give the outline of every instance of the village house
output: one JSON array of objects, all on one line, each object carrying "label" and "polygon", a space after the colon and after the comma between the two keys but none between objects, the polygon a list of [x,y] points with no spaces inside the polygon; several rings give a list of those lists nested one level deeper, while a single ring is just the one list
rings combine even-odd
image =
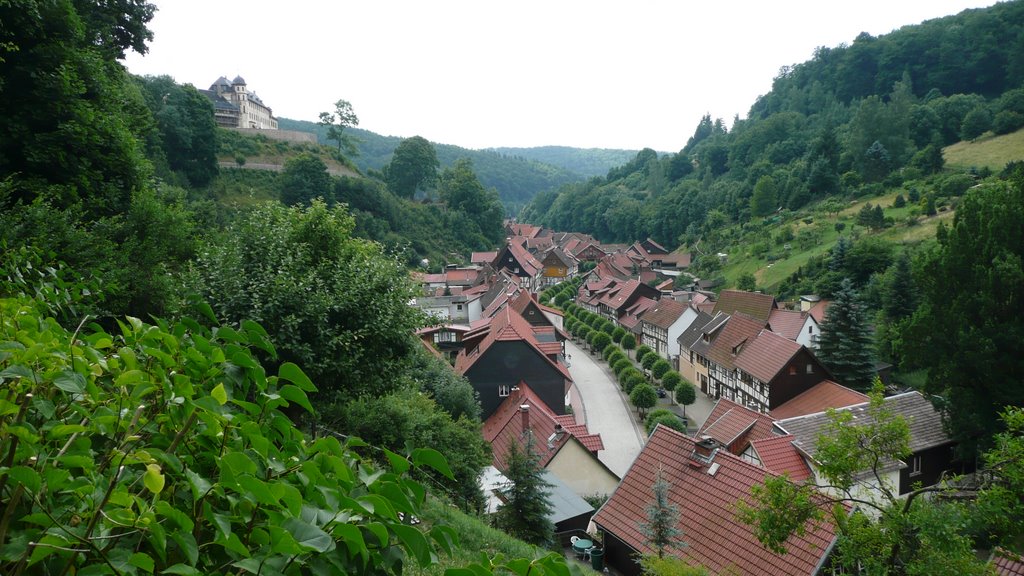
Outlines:
[{"label": "village house", "polygon": [[647,298],[656,302],[662,294],[656,289],[635,279],[624,282],[618,283],[607,291],[598,302],[598,313],[619,325],[619,320],[636,301],[641,298]]},{"label": "village house", "polygon": [[698,318],[678,339],[680,347],[680,373],[700,387],[702,392],[713,398],[728,398],[757,411],[766,412],[777,407],[827,378],[832,376],[808,348],[767,329],[767,323],[738,310],[730,317],[721,312],[700,326]]},{"label": "village house", "polygon": [[573,257],[567,254],[557,247],[551,247],[545,252],[539,255],[538,259],[542,266],[541,286],[544,287],[570,280],[576,276],[578,269],[578,261]]},{"label": "village house", "polygon": [[678,364],[679,348],[678,338],[683,332],[698,316],[697,310],[685,304],[671,299],[661,298],[654,307],[650,308],[640,315],[641,331],[642,336],[641,343],[656,351],[662,357],[672,361],[674,367]]},{"label": "village house", "polygon": [[[861,475],[856,494],[862,497],[877,500],[881,490],[880,481],[896,493],[902,495],[910,492],[915,484],[930,486],[938,482],[944,472],[960,473],[972,471],[971,465],[957,461],[954,451],[955,443],[945,430],[943,426],[941,413],[920,392],[912,391],[884,398],[885,408],[893,415],[903,417],[909,426],[911,455],[904,461],[889,459],[882,462],[877,471],[878,477],[868,469]],[[829,483],[820,473],[815,456],[819,436],[826,431],[830,419],[825,411],[817,413],[777,420],[774,425],[777,434],[792,435],[792,444],[805,459],[813,474],[814,481],[824,488]],[[869,403],[865,402],[837,409],[851,412],[854,416],[854,422],[861,425],[870,422]]]},{"label": "village house", "polygon": [[822,573],[836,538],[835,528],[830,524],[809,525],[803,535],[793,535],[784,543],[789,553],[780,555],[767,550],[758,540],[752,527],[741,522],[736,516],[736,502],[751,502],[751,488],[764,482],[772,473],[720,448],[714,440],[700,441],[659,424],[615,492],[593,517],[594,524],[602,534],[607,565],[625,576],[639,576],[638,555],[657,552],[640,529],[648,520],[646,508],[654,499],[653,486],[659,474],[670,484],[669,500],[680,512],[677,528],[682,532],[685,546],[665,551],[693,565],[704,566],[712,573],[791,575],[810,575]]},{"label": "village house", "polygon": [[463,348],[456,358],[455,368],[457,373],[467,378],[479,396],[483,419],[488,418],[520,382],[526,382],[537,396],[557,415],[565,414],[566,398],[572,386],[572,379],[564,362],[563,342],[555,328],[548,326],[533,326],[510,306],[506,305],[490,319],[463,335]]},{"label": "village house", "polygon": [[598,459],[598,453],[605,448],[600,434],[591,434],[585,424],[578,424],[572,415],[557,415],[539,398],[525,382],[520,382],[492,415],[484,421],[482,433],[491,446],[494,466],[499,470],[506,470],[506,459],[514,444],[521,450],[529,440],[540,467],[550,471],[579,496],[608,495],[618,486],[619,478]]},{"label": "village house", "polygon": [[499,271],[503,270],[518,279],[518,285],[523,288],[532,292],[538,291],[541,274],[543,270],[542,264],[520,244],[510,239],[498,253],[491,265],[494,269]]}]

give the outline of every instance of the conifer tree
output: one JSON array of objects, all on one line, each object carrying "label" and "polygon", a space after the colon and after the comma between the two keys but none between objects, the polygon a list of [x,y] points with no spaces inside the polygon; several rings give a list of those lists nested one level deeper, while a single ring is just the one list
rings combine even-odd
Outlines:
[{"label": "conifer tree", "polygon": [[818,359],[828,368],[839,383],[862,391],[870,388],[874,375],[873,341],[866,322],[867,317],[849,278],[844,278],[822,323],[819,341]]},{"label": "conifer tree", "polygon": [[510,448],[503,473],[510,482],[510,486],[504,493],[507,500],[497,511],[495,520],[498,528],[517,538],[539,546],[545,546],[553,539],[554,527],[549,517],[552,506],[549,491],[552,486],[544,479],[543,470],[539,463],[539,456],[533,448],[533,438],[529,431],[523,444],[513,443]]},{"label": "conifer tree", "polygon": [[683,532],[678,526],[680,519],[680,513],[678,507],[671,503],[669,496],[671,485],[664,477],[663,470],[659,468],[655,481],[652,487],[655,499],[646,507],[647,521],[639,524],[640,531],[656,551],[658,557],[662,559],[666,550],[684,547],[686,543],[682,542]]}]

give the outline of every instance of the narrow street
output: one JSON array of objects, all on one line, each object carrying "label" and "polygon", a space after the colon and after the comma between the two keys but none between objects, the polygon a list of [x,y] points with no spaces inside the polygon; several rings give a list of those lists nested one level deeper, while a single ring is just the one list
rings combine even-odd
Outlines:
[{"label": "narrow street", "polygon": [[[629,402],[628,396],[619,388],[616,378],[604,362],[578,346],[568,339],[565,343],[566,351],[571,357],[569,369],[580,395],[588,427],[591,432],[601,434],[605,449],[599,453],[599,459],[620,477],[624,475],[640,451],[646,439],[643,423],[639,421]],[[715,401],[704,394],[698,388],[695,403],[685,408],[685,413],[689,422],[689,434],[693,434],[704,423],[714,406]],[[682,416],[684,412],[683,407],[665,398],[659,399],[656,408],[668,409]]]},{"label": "narrow street", "polygon": [[600,433],[605,449],[598,454],[599,458],[607,467],[622,478],[640,451],[646,438],[643,427],[637,423],[634,413],[630,410],[628,399],[619,388],[614,376],[604,364],[568,339],[564,347],[571,358],[569,370],[583,402],[587,426],[592,433]]}]

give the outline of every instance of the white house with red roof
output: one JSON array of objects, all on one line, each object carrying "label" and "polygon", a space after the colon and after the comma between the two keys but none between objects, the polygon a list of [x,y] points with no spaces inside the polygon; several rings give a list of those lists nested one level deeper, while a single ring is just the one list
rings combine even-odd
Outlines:
[{"label": "white house with red roof", "polygon": [[598,459],[598,453],[605,448],[600,434],[591,434],[585,425],[577,424],[572,415],[559,415],[554,413],[532,390],[525,382],[520,382],[493,414],[485,420],[482,431],[484,438],[491,444],[494,467],[499,470],[505,470],[507,457],[514,444],[521,449],[525,444],[528,434],[533,444],[532,448],[539,458],[539,465],[553,473],[577,494],[583,496],[598,494],[608,495],[618,486],[619,478]]},{"label": "white house with red roof", "polygon": [[638,317],[641,324],[642,344],[647,346],[654,350],[662,357],[675,362],[679,355],[679,347],[678,338],[698,316],[698,311],[684,303],[668,298],[661,298],[654,307],[648,309]]}]

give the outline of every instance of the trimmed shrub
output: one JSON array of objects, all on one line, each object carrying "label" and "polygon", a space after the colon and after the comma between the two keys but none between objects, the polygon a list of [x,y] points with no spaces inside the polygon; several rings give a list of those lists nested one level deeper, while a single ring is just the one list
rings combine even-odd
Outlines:
[{"label": "trimmed shrub", "polygon": [[684,379],[675,389],[675,399],[677,403],[686,406],[693,404],[696,400],[696,390],[693,384]]},{"label": "trimmed shrub", "polygon": [[610,366],[619,360],[626,358],[626,354],[621,347],[615,346],[612,352],[608,356],[607,361],[609,366]]},{"label": "trimmed shrub", "polygon": [[648,384],[644,383],[635,386],[630,393],[630,401],[637,409],[639,417],[644,417],[646,411],[656,405],[658,398],[657,393],[653,387]]},{"label": "trimmed shrub", "polygon": [[684,380],[679,372],[670,370],[661,377],[661,386],[670,392],[674,391],[679,384]]},{"label": "trimmed shrub", "polygon": [[626,330],[620,326],[617,326],[613,331],[611,335],[613,340],[617,344],[619,344],[624,336],[627,334]]},{"label": "trimmed shrub", "polygon": [[651,370],[654,364],[661,358],[655,352],[651,351],[644,356],[640,362],[644,369]]},{"label": "trimmed shrub", "polygon": [[646,355],[653,353],[653,350],[649,347],[645,345],[642,345],[637,348],[636,355],[636,360],[641,363],[643,359]]},{"label": "trimmed shrub", "polygon": [[627,351],[627,352],[636,348],[636,340],[635,336],[631,333],[627,332],[625,336],[624,335],[619,343],[622,348]]},{"label": "trimmed shrub", "polygon": [[595,331],[591,343],[593,347],[597,350],[603,351],[606,347],[612,344],[610,335],[602,331]]},{"label": "trimmed shrub", "polygon": [[671,365],[665,358],[659,358],[650,369],[653,377],[659,380],[667,373],[671,370]]},{"label": "trimmed shrub", "polygon": [[632,362],[628,358],[624,358],[614,362],[610,365],[617,378],[621,379],[623,371],[632,366]]},{"label": "trimmed shrub", "polygon": [[645,420],[645,429],[648,435],[652,433],[657,424],[661,424],[681,432],[686,432],[686,428],[683,420],[677,415],[671,411],[666,409],[657,409],[650,412]]}]

